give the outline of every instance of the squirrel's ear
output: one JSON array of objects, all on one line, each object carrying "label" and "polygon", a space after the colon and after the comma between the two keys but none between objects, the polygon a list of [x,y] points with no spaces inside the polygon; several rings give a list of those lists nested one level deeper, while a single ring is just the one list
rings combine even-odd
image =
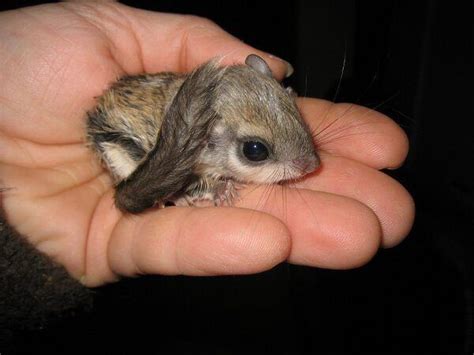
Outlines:
[{"label": "squirrel's ear", "polygon": [[272,72],[270,68],[264,59],[259,56],[255,54],[251,54],[246,57],[245,63],[252,68],[260,73],[270,77],[273,77]]},{"label": "squirrel's ear", "polygon": [[164,116],[156,144],[132,174],[117,186],[115,196],[115,202],[118,208],[127,212],[138,213],[153,206],[156,202],[165,202],[178,196],[197,178],[194,171],[202,150],[206,145],[217,115],[213,108],[214,92],[220,80],[222,71],[214,63],[210,62],[200,67],[190,74],[178,91]]}]

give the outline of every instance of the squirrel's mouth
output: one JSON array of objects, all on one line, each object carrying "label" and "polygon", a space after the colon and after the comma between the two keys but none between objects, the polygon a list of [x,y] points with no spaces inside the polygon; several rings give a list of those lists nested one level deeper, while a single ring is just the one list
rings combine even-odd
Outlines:
[{"label": "squirrel's mouth", "polygon": [[255,168],[248,172],[247,176],[238,178],[236,179],[247,183],[270,184],[274,184],[297,180],[302,178],[308,174],[317,170],[320,165],[320,162],[319,158],[315,156],[314,158],[307,158],[295,160],[288,162],[268,163],[257,168]]}]

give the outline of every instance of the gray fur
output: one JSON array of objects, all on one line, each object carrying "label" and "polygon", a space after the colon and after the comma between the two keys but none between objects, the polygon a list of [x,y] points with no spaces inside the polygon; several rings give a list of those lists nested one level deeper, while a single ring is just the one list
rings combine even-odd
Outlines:
[{"label": "gray fur", "polygon": [[[271,76],[268,66],[262,58],[252,55],[246,62],[251,64],[219,67],[215,61],[204,64],[188,75],[164,73],[123,78],[113,85],[98,101],[97,107],[89,113],[88,134],[90,145],[103,159],[115,177],[117,184],[115,198],[116,204],[121,210],[136,213],[151,207],[156,203],[163,205],[169,201],[181,205],[192,205],[204,200],[213,200],[217,205],[231,203],[236,194],[234,183],[271,183],[298,178],[315,169],[319,163],[310,132],[300,116],[293,97]],[[271,152],[265,162],[251,162],[242,155],[242,143],[253,138],[264,142]]]}]

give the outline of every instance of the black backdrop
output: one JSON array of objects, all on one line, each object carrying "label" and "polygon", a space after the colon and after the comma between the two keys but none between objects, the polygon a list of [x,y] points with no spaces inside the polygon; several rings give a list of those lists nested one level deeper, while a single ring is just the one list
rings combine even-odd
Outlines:
[{"label": "black backdrop", "polygon": [[[295,65],[295,75],[288,81],[300,94],[334,99],[344,57],[347,62],[336,101],[351,101],[373,107],[395,119],[410,136],[411,150],[406,165],[392,175],[403,183],[416,198],[417,217],[413,231],[404,243],[391,250],[381,250],[370,264],[356,270],[334,271],[283,265],[260,275],[210,278],[171,277],[156,276],[124,281],[98,289],[94,309],[88,313],[80,312],[74,317],[53,322],[43,330],[24,332],[18,336],[17,349],[29,352],[70,353],[80,349],[92,353],[95,347],[107,353],[120,352],[141,353],[146,351],[169,353],[319,353],[435,353],[458,354],[472,352],[473,309],[472,294],[474,208],[472,164],[474,160],[472,121],[472,2],[424,1],[415,2],[383,1],[301,1],[275,3],[244,1],[194,1],[166,2],[126,1],[131,5],[155,10],[194,14],[207,17],[250,44],[286,59]],[[21,2],[0,4],[7,9],[36,2]]]}]

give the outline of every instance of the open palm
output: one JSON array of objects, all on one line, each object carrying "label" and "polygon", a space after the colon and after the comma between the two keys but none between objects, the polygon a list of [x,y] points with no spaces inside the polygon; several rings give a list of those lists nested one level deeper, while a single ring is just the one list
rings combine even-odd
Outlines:
[{"label": "open palm", "polygon": [[111,179],[84,144],[85,112],[93,107],[95,98],[115,79],[125,74],[166,71],[188,71],[214,56],[222,56],[225,64],[240,62],[250,53],[258,53],[266,59],[277,77],[282,78],[286,70],[285,62],[247,46],[208,21],[194,17],[155,13],[134,9],[115,3],[92,4],[82,3],[67,3],[21,9],[0,14],[0,83],[0,187],[6,188],[2,195],[2,202],[8,221],[37,248],[65,267],[69,273],[89,286],[96,286],[126,276],[148,273],[202,275],[254,273],[265,270],[283,261],[314,266],[337,268],[355,267],[369,260],[380,246],[394,246],[407,234],[412,224],[414,212],[411,198],[399,184],[377,169],[398,167],[404,159],[407,149],[406,137],[394,123],[379,113],[354,105],[337,105],[316,99],[299,99],[299,105],[304,116],[315,131],[323,162],[322,169],[293,187],[249,187],[241,192],[241,200],[233,208],[170,208],[149,211],[140,215],[124,215],[114,207]]}]

